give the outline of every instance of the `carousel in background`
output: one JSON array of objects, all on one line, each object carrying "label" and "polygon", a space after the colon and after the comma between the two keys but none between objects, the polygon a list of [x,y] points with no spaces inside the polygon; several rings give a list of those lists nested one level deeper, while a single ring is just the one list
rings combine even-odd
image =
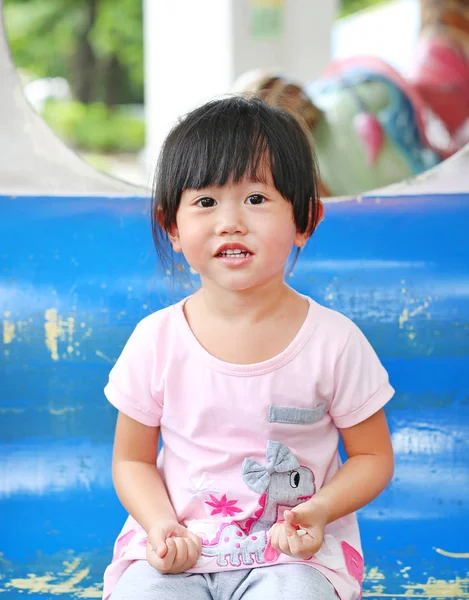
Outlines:
[{"label": "carousel in background", "polygon": [[469,142],[469,2],[465,0],[421,0],[421,28],[415,54],[410,58],[406,78],[384,61],[370,56],[361,56],[331,64],[321,79],[303,87],[284,75],[262,71],[255,71],[245,74],[235,83],[234,91],[251,92],[265,98],[269,103],[287,108],[303,118],[313,138],[322,177],[323,195],[336,196],[355,194],[382,187],[418,175],[449,157]]}]

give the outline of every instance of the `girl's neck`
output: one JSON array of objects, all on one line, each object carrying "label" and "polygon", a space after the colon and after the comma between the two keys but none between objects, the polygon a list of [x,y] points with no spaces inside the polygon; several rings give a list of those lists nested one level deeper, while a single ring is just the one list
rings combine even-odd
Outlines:
[{"label": "girl's neck", "polygon": [[205,309],[213,318],[248,323],[255,323],[284,311],[287,306],[293,301],[298,301],[299,297],[283,280],[277,281],[271,281],[264,285],[246,290],[238,291],[227,290],[214,285],[210,282],[203,282],[202,288],[195,294],[194,299],[200,308]]}]

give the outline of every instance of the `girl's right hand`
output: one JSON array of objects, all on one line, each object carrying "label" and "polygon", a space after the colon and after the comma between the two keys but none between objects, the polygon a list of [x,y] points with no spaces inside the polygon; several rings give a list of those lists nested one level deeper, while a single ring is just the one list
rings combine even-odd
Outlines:
[{"label": "girl's right hand", "polygon": [[146,553],[148,563],[161,573],[166,574],[176,574],[181,573],[190,569],[195,565],[201,553],[201,541],[198,536],[190,532],[176,521],[170,520],[162,520],[156,522],[151,528],[148,534]]}]

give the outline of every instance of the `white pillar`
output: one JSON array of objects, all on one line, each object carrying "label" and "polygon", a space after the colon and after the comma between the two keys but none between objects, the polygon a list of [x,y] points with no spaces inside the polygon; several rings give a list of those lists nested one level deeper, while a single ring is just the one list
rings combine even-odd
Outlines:
[{"label": "white pillar", "polygon": [[145,78],[145,94],[147,133],[148,165],[152,167],[162,141],[177,118],[208,99],[229,92],[231,84],[241,74],[251,69],[262,68],[279,68],[306,83],[317,77],[330,60],[331,32],[336,15],[336,0],[144,0]]}]

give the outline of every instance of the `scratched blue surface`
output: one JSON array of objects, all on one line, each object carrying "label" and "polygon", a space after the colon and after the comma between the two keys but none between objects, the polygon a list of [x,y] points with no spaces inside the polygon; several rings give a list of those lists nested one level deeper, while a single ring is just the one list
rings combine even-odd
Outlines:
[{"label": "scratched blue surface", "polygon": [[[83,597],[83,590],[99,582],[125,515],[112,490],[110,463],[115,413],[101,394],[110,368],[138,319],[186,294],[188,289],[173,290],[158,272],[144,199],[0,197],[0,317],[4,323],[0,348],[0,591],[9,600],[24,598],[32,588],[17,580],[50,574],[60,580],[64,562],[80,558],[80,568],[91,569],[70,592],[36,591],[38,597],[64,599]],[[355,201],[327,205],[325,220],[300,258],[290,281],[296,289],[353,318],[369,337],[390,374],[397,393],[387,411],[398,461],[394,481],[382,496],[359,513],[368,569],[373,568],[365,586],[365,594],[404,594],[407,589],[419,597],[430,577],[449,581],[468,577],[469,559],[444,556],[439,550],[455,553],[469,553],[469,194]]]}]

